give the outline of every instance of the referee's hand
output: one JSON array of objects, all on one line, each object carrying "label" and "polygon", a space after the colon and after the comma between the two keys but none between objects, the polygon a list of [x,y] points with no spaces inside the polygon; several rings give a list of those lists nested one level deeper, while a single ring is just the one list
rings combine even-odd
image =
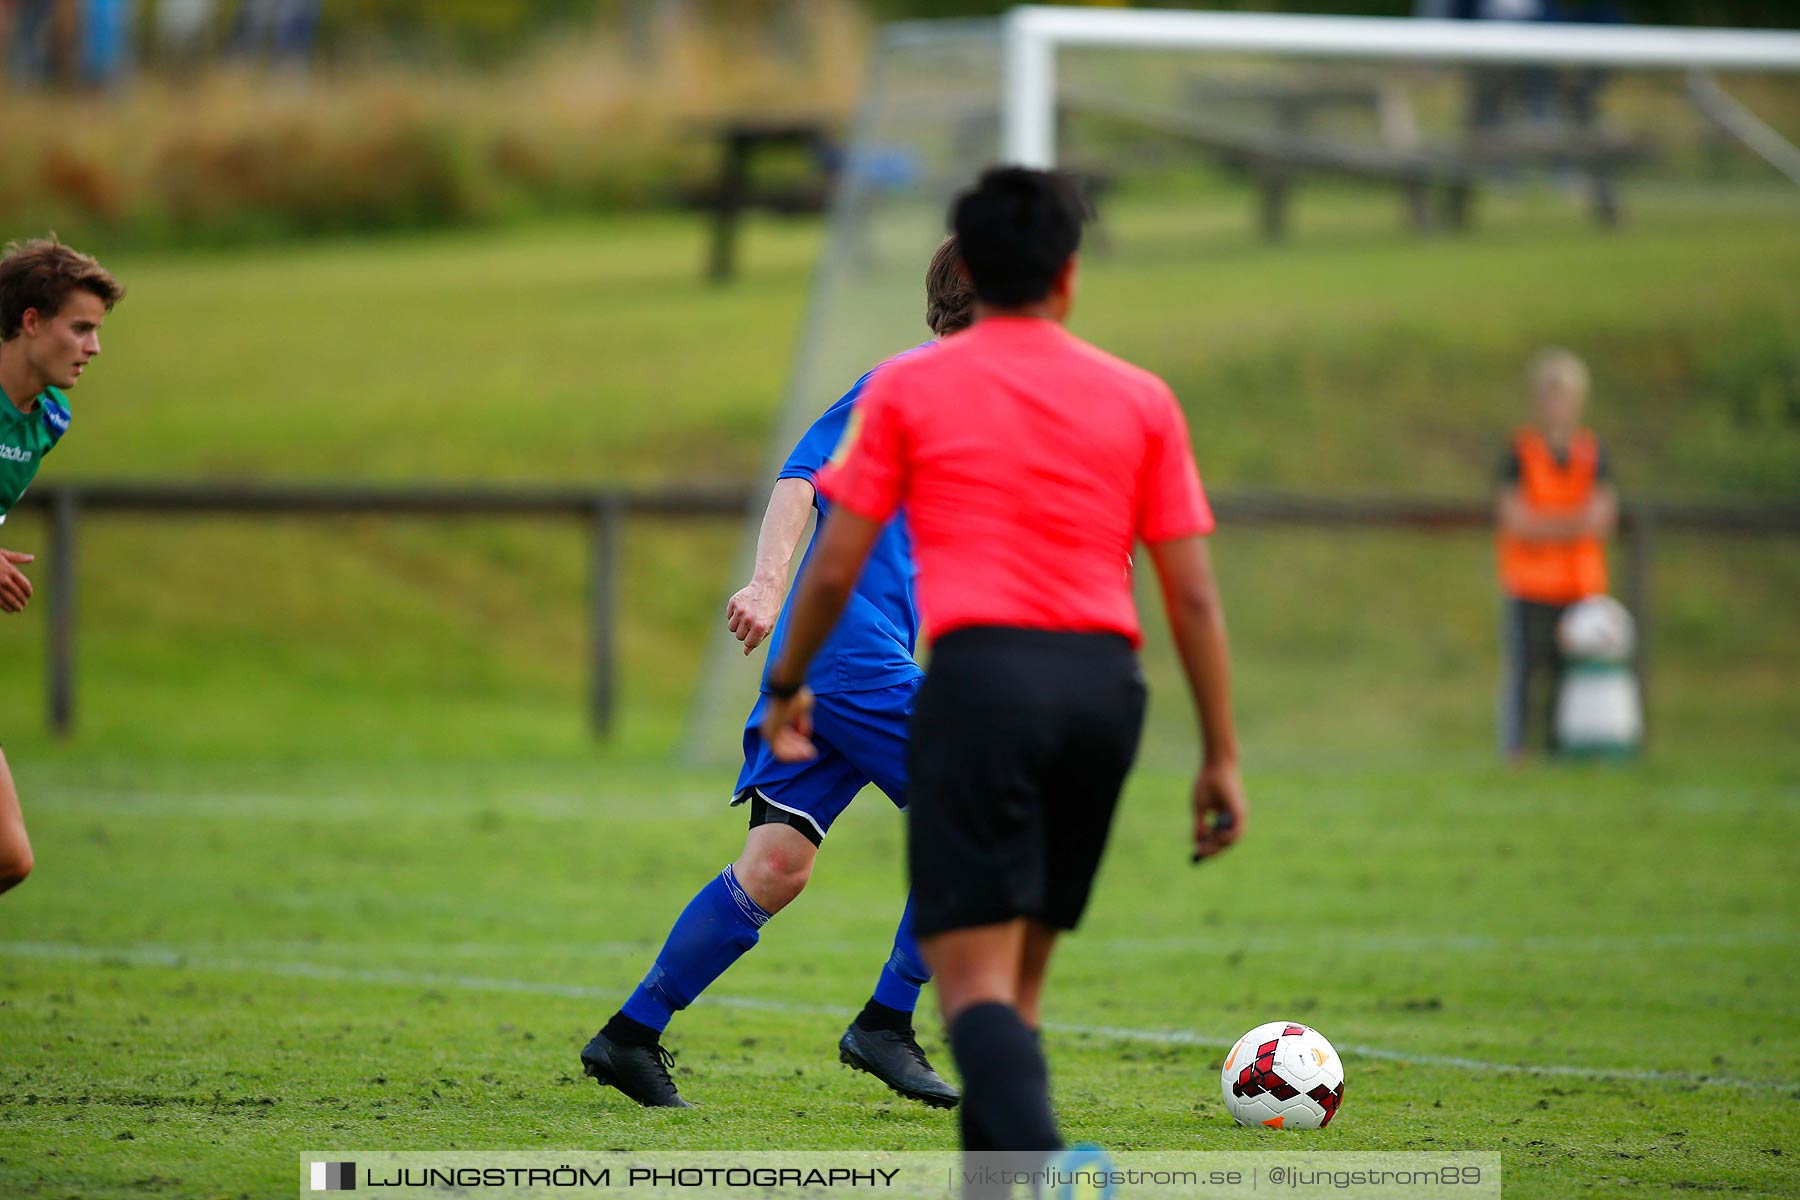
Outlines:
[{"label": "referee's hand", "polygon": [[772,697],[759,730],[775,758],[784,762],[798,762],[810,760],[817,756],[816,748],[811,740],[814,696],[810,688],[802,687],[796,695],[786,699]]},{"label": "referee's hand", "polygon": [[1245,826],[1246,803],[1242,782],[1235,764],[1209,764],[1202,768],[1193,788],[1194,833],[1192,862],[1197,863],[1220,853],[1241,838]]}]

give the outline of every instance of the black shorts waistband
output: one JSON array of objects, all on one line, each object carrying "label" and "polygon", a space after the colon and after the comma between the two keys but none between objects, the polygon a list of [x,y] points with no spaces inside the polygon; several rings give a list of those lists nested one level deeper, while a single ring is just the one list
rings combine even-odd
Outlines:
[{"label": "black shorts waistband", "polygon": [[1004,626],[965,626],[947,633],[933,643],[933,655],[947,651],[954,653],[988,650],[1024,650],[1060,654],[1093,654],[1111,656],[1133,653],[1131,642],[1124,634],[1108,631],[1070,631]]}]

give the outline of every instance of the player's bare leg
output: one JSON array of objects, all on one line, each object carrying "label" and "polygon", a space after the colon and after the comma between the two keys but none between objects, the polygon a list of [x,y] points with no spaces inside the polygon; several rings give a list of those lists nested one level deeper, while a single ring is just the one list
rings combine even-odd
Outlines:
[{"label": "player's bare leg", "polygon": [[941,1012],[947,1025],[951,1024],[969,1008],[984,1003],[997,1003],[1012,1007],[1017,1005],[1020,967],[1025,939],[1026,921],[1021,918],[994,924],[954,930],[919,940],[936,985]]},{"label": "player's bare leg", "polygon": [[767,824],[750,829],[741,857],[705,887],[682,914],[645,982],[581,1052],[585,1072],[645,1107],[688,1107],[668,1073],[674,1058],[661,1044],[660,1035],[675,1012],[687,1005],[758,940],[761,925],[795,899],[808,884],[818,848],[797,830],[783,825]]},{"label": "player's bare leg", "polygon": [[1016,1006],[1024,1023],[1035,1032],[1041,1031],[1042,1020],[1040,1007],[1043,985],[1047,976],[1049,961],[1060,931],[1038,921],[1026,921],[1022,946]]},{"label": "player's bare leg", "polygon": [[23,882],[33,868],[34,860],[16,788],[3,751],[0,751],[0,892],[4,892]]},{"label": "player's bare leg", "polygon": [[808,882],[817,856],[817,847],[804,835],[788,825],[764,824],[750,830],[741,856],[733,865],[733,872],[745,891],[766,912],[772,916],[797,898]]},{"label": "player's bare leg", "polygon": [[[1020,917],[1005,922],[954,930],[920,940],[934,980],[963,1082],[962,1126],[965,1151],[1055,1151],[1063,1146],[1049,1104],[1047,1070],[1035,1033],[1021,1016],[1019,1005],[1030,923]],[[1034,958],[1047,958],[1048,945],[1039,937],[1032,942]],[[1034,996],[1042,981],[1041,967],[1033,983]]]},{"label": "player's bare leg", "polygon": [[[817,855],[817,845],[794,827],[768,822],[750,830],[739,858],[699,893],[680,917],[648,977],[581,1052],[586,1074],[645,1106],[686,1107],[670,1075],[673,1055],[661,1045],[661,1036],[671,1018],[758,941],[761,925],[794,901],[807,886]],[[910,1022],[910,1005],[903,1013],[872,1000],[839,1041],[840,1060],[875,1077],[901,1095],[935,1107],[954,1107],[959,1092],[939,1077],[920,1048]],[[914,963],[912,974],[922,983],[923,965]],[[883,976],[895,969],[890,957]]]}]

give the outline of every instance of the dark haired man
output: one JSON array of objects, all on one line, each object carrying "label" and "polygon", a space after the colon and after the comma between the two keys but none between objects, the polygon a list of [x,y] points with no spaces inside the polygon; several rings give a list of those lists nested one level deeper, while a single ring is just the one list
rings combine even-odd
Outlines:
[{"label": "dark haired man", "polygon": [[1066,333],[1084,208],[1064,176],[1018,168],[995,168],[956,201],[951,217],[976,297],[976,323],[968,332],[883,370],[866,391],[859,435],[818,484],[836,511],[795,597],[787,645],[768,671],[764,734],[780,758],[803,760],[814,751],[807,665],[835,621],[884,522],[903,505],[919,559],[919,596],[934,649],[912,727],[908,859],[918,937],[932,970],[963,1083],[962,1136],[967,1150],[1052,1151],[1061,1147],[1037,1035],[1042,984],[1056,936],[1079,923],[1138,736],[1145,697],[1134,650],[1141,638],[1130,587],[1132,546],[1147,544],[1200,719],[1204,758],[1193,792],[1195,858],[1216,854],[1242,835],[1245,807],[1230,709],[1224,621],[1203,538],[1213,527],[1180,408],[1162,381]]},{"label": "dark haired man", "polygon": [[[731,803],[749,805],[749,831],[742,856],[704,886],[681,914],[647,977],[581,1053],[586,1073],[646,1106],[687,1107],[667,1073],[672,1057],[660,1044],[670,1019],[759,940],[761,927],[804,890],[824,835],[857,794],[872,782],[902,809],[907,804],[906,729],[922,674],[914,658],[918,621],[913,595],[910,541],[903,522],[895,519],[882,528],[844,624],[814,661],[807,680],[819,698],[816,717],[821,753],[800,765],[776,760],[758,732],[769,697],[760,697],[744,731],[744,762]],[[780,472],[761,526],[752,578],[727,604],[728,625],[749,653],[769,638],[772,656],[785,637],[788,613],[783,606],[790,564],[812,509],[818,508],[820,529],[828,528],[827,507],[817,496],[813,480],[838,446],[868,384],[904,355],[865,375],[809,428]],[[915,1039],[911,1019],[921,988],[931,975],[917,951],[909,899],[872,996],[839,1042],[840,1061],[873,1075],[901,1095],[935,1107],[953,1107],[959,1094],[935,1073]],[[955,239],[946,239],[933,256],[926,278],[926,323],[940,339],[965,328],[971,320],[972,295],[960,271]]]},{"label": "dark haired man", "polygon": [[[123,295],[123,288],[93,259],[51,238],[8,244],[0,258],[0,525],[35,477],[44,456],[57,445],[70,426],[71,414],[64,390],[73,388],[100,348],[98,333],[106,315]],[[33,868],[33,858],[15,786],[4,753],[0,751],[0,893],[22,882]],[[31,554],[0,549],[0,612],[21,612],[32,597],[33,587],[20,567],[34,560]]]}]

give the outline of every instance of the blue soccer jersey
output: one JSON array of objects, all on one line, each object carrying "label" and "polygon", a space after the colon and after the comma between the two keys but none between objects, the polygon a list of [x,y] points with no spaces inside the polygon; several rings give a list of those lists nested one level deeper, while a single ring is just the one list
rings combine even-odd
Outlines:
[{"label": "blue soccer jersey", "polygon": [[[811,663],[805,683],[817,694],[879,690],[916,679],[924,674],[914,658],[919,622],[913,595],[914,564],[903,513],[884,526],[839,622]],[[813,480],[841,443],[851,412],[873,371],[863,377],[812,424],[792,452],[777,477]],[[791,609],[785,604],[767,646],[766,664],[776,662],[785,636]],[[830,506],[815,493],[814,503],[822,528]],[[817,529],[801,567],[802,574],[818,541]]]}]

